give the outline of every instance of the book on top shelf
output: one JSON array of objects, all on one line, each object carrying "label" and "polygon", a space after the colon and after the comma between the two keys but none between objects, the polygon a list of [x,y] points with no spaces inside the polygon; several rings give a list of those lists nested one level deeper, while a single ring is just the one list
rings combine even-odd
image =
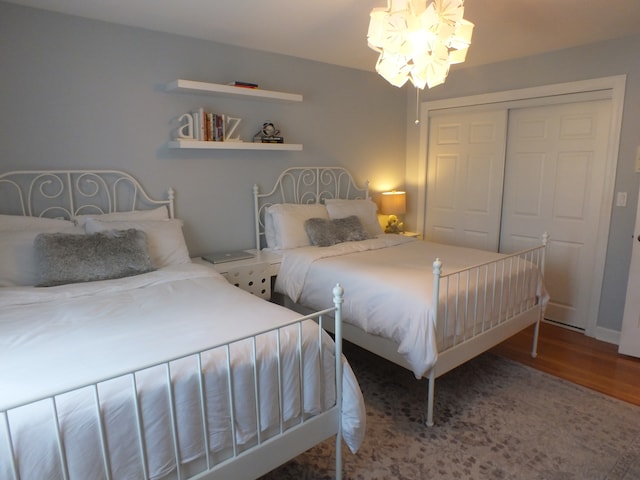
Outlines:
[{"label": "book on top shelf", "polygon": [[234,81],[229,83],[228,84],[228,85],[233,86],[247,88],[254,88],[254,89],[258,88],[258,84],[247,82],[238,81]]}]

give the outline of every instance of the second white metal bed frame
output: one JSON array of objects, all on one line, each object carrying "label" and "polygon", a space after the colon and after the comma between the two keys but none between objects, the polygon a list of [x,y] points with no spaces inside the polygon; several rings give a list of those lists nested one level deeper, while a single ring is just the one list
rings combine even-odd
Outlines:
[{"label": "second white metal bed frame", "polygon": [[[497,287],[498,295],[506,295],[510,288],[518,288],[535,279],[516,276],[515,284],[504,279],[524,262],[528,262],[534,267],[530,270],[544,276],[545,253],[548,236],[545,232],[540,245],[513,253],[499,260],[472,266],[442,275],[442,261],[435,259],[433,263],[434,287],[433,293],[435,325],[453,320],[456,329],[459,322],[467,321],[470,316],[475,324],[476,318],[485,318],[487,302],[482,302],[485,308],[478,309],[478,299],[488,294],[487,283],[479,291],[476,283],[475,292],[464,289],[471,278],[487,275],[492,271],[498,273],[503,281]],[[358,187],[349,171],[341,167],[292,167],[283,171],[270,191],[261,194],[258,186],[254,185],[256,248],[260,249],[264,247],[266,209],[271,205],[281,203],[321,203],[327,198],[358,199],[369,198],[368,181],[364,187]],[[509,309],[498,320],[478,322],[479,327],[459,338],[454,338],[454,343],[438,353],[437,362],[428,375],[428,384],[426,422],[427,426],[433,426],[435,379],[493,347],[531,325],[536,325],[531,350],[532,358],[537,355],[539,325],[543,315],[543,307],[540,301],[528,300]],[[369,351],[410,370],[410,366],[406,359],[398,353],[398,345],[392,340],[365,332],[344,319],[342,330],[343,338]],[[448,291],[453,287],[455,299],[462,298],[462,308],[451,313],[439,305],[442,288]],[[309,310],[288,300],[287,305],[301,312]]]},{"label": "second white metal bed frame", "polygon": [[[60,461],[59,478],[70,479],[65,452],[65,443],[71,440],[62,437],[55,399],[68,392],[87,388],[94,392],[99,439],[101,444],[104,478],[113,479],[100,406],[99,384],[117,378],[129,378],[134,389],[136,373],[153,367],[161,367],[167,371],[167,387],[171,404],[169,421],[173,438],[173,450],[178,468],[171,478],[195,480],[233,479],[252,479],[265,474],[308,449],[335,435],[336,479],[342,479],[342,355],[341,306],[343,302],[343,289],[337,284],[333,290],[333,308],[307,315],[275,329],[261,331],[228,344],[211,346],[207,351],[217,348],[225,348],[227,352],[227,374],[230,379],[229,351],[231,344],[252,338],[254,349],[253,366],[256,370],[255,342],[257,337],[274,331],[278,333],[288,325],[297,325],[299,333],[305,320],[315,320],[318,324],[318,347],[323,353],[322,328],[335,331],[335,377],[336,404],[319,414],[308,418],[303,417],[298,425],[288,426],[281,424],[277,435],[264,440],[260,438],[260,415],[257,411],[257,444],[241,451],[233,434],[233,456],[216,464],[206,451],[205,466],[196,473],[182,471],[180,455],[176,435],[178,424],[174,399],[171,394],[170,366],[177,358],[167,359],[134,371],[115,373],[112,377],[95,379],[95,383],[80,385],[73,389],[51,393],[43,398],[32,398],[18,405],[0,403],[0,430],[9,441],[8,447],[11,480],[21,480],[16,450],[11,441],[12,435],[10,417],[11,412],[33,402],[42,401],[49,402],[53,421],[57,428],[55,440]],[[69,218],[82,213],[109,213],[155,207],[166,205],[172,218],[174,213],[174,191],[169,188],[167,200],[153,200],[135,178],[125,172],[114,170],[48,170],[44,171],[17,171],[0,174],[0,213],[33,216]],[[137,432],[145,479],[149,478],[146,462],[147,454],[140,419],[140,404],[135,406],[138,417]],[[194,352],[179,358],[196,357],[200,373],[200,404],[206,433],[205,404],[200,357],[205,352]],[[233,418],[233,394],[230,380],[227,393],[230,400],[230,414]],[[300,372],[304,371],[303,357],[299,353],[298,358]],[[259,395],[258,380],[255,376],[254,392]],[[278,375],[278,391],[282,391],[282,377]]]},{"label": "second white metal bed frame", "polygon": [[[19,465],[12,440],[12,430],[9,418],[12,411],[44,400],[50,404],[53,423],[56,427],[55,442],[59,458],[60,469],[56,478],[70,479],[69,467],[65,451],[69,441],[62,433],[56,399],[68,393],[89,388],[94,396],[97,433],[99,439],[104,478],[109,480],[113,478],[109,449],[101,409],[100,385],[114,380],[129,379],[131,387],[136,393],[136,375],[151,368],[162,368],[167,374],[166,388],[171,402],[169,423],[172,436],[173,455],[178,469],[167,478],[198,480],[256,479],[321,442],[335,435],[336,479],[342,479],[342,443],[341,408],[342,388],[341,309],[343,299],[343,289],[337,285],[333,291],[334,308],[316,312],[276,328],[260,331],[227,344],[215,345],[209,349],[166,360],[131,371],[97,379],[93,383],[79,385],[73,388],[56,392],[41,398],[31,398],[17,405],[0,403],[0,429],[9,440],[9,451],[10,477],[5,480],[20,480]],[[301,342],[302,321],[315,320],[318,324],[318,344],[322,354],[321,330],[328,327],[324,319],[333,324],[331,330],[335,330],[336,386],[336,404],[320,414],[307,418],[303,415],[298,424],[289,427],[283,423],[282,409],[283,378],[278,374],[278,382],[280,422],[278,435],[262,440],[260,409],[256,408],[257,443],[247,449],[241,449],[236,438],[236,431],[232,428],[232,456],[218,463],[213,459],[209,449],[204,382],[204,370],[202,366],[202,355],[217,348],[224,348],[227,354],[226,370],[228,381],[227,395],[229,399],[231,426],[235,424],[230,350],[234,344],[251,339],[254,353],[252,368],[257,372],[256,338],[276,331],[279,339],[282,330],[293,325],[298,329],[298,342]],[[171,377],[171,363],[192,357],[196,359],[198,367],[199,401],[203,432],[204,452],[204,466],[196,466],[199,472],[193,475],[183,466],[177,437],[178,421]],[[141,407],[139,401],[135,403],[136,421],[134,428],[138,441],[143,479],[149,479],[148,458],[141,416]],[[303,373],[305,367],[300,344],[298,347],[298,370]],[[258,376],[254,374],[254,390],[259,396]]]}]

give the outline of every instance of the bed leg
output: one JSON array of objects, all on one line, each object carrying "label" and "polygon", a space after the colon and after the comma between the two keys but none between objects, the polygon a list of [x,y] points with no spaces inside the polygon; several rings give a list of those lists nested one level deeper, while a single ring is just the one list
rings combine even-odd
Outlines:
[{"label": "bed leg", "polygon": [[435,378],[435,368],[432,369],[429,375],[428,390],[427,403],[428,401],[427,408],[427,418],[426,425],[431,428],[434,425],[433,418],[434,398]]},{"label": "bed leg", "polygon": [[537,355],[537,349],[539,333],[540,323],[541,319],[538,319],[535,325],[534,332],[534,334],[532,344],[531,357],[536,359]]}]

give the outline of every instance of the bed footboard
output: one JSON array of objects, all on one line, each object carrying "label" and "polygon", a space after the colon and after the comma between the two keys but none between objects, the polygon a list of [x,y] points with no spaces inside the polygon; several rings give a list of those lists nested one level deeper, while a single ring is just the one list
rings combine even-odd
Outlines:
[{"label": "bed footboard", "polygon": [[[24,478],[98,478],[191,479],[256,478],[331,436],[336,435],[336,478],[340,479],[342,470],[341,437],[342,376],[343,372],[341,325],[342,287],[338,284],[333,290],[333,308],[308,315],[274,329],[262,331],[207,350],[168,360],[129,372],[16,405],[0,404],[0,478],[16,480]],[[323,329],[329,321],[336,335],[333,343]]]},{"label": "bed footboard", "polygon": [[438,258],[433,262],[434,285],[434,314],[438,348],[438,360],[429,373],[429,386],[427,412],[427,426],[433,425],[433,410],[435,383],[436,378],[495,346],[528,326],[535,324],[535,330],[531,353],[534,358],[537,354],[537,344],[539,323],[542,318],[548,297],[543,284],[545,256],[548,235],[544,233],[541,245],[511,254],[494,261],[483,263],[445,274],[442,273],[442,263]]}]

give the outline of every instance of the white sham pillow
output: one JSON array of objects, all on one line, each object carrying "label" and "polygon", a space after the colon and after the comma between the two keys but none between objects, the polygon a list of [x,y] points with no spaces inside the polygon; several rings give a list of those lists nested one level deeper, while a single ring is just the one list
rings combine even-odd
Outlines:
[{"label": "white sham pillow", "polygon": [[73,227],[74,223],[68,220],[38,217],[15,215],[8,215],[2,214],[0,217],[0,232],[9,231],[27,230],[58,229]]},{"label": "white sham pillow", "polygon": [[306,220],[313,218],[329,219],[327,208],[322,204],[276,204],[268,207],[265,214],[265,234],[267,241],[267,246],[272,249],[285,249],[309,246],[310,242],[304,226]]},{"label": "white sham pillow", "polygon": [[85,230],[73,226],[72,222],[57,221],[67,225],[61,229],[58,224],[47,228],[4,231],[0,231],[0,287],[33,286],[37,284],[39,279],[38,263],[34,243],[35,237],[41,233],[68,233],[83,234]]},{"label": "white sham pillow", "polygon": [[160,268],[171,265],[191,263],[182,230],[183,221],[176,219],[129,221],[101,221],[94,218],[87,218],[84,226],[86,233],[94,233],[112,230],[126,230],[131,228],[144,231],[147,235],[149,254],[155,267]]},{"label": "white sham pillow", "polygon": [[168,210],[166,206],[162,206],[157,208],[148,210],[138,210],[122,212],[117,212],[101,214],[81,214],[74,217],[75,224],[83,228],[87,219],[95,219],[101,221],[136,221],[159,220],[164,220],[169,219]]},{"label": "white sham pillow", "polygon": [[377,213],[378,207],[372,200],[364,199],[347,200],[343,199],[326,199],[325,202],[330,220],[344,218],[354,215],[359,218],[366,232],[372,236],[376,236],[382,233],[382,228],[378,220]]}]

